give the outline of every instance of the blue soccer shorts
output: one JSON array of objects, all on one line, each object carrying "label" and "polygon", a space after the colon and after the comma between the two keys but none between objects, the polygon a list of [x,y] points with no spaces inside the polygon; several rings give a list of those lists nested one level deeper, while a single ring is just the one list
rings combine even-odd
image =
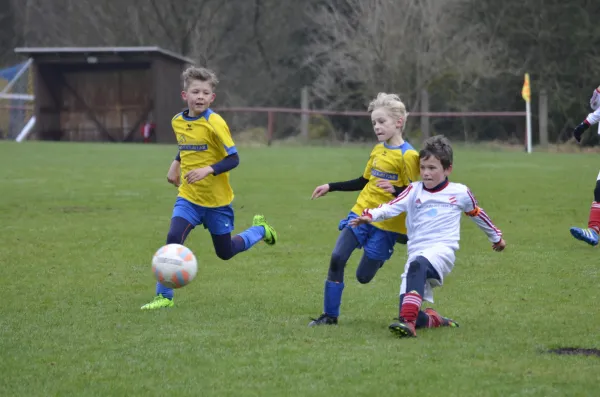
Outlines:
[{"label": "blue soccer shorts", "polygon": [[370,224],[362,224],[353,228],[348,225],[349,220],[359,217],[354,212],[350,212],[347,218],[340,221],[339,230],[346,228],[350,228],[353,232],[359,243],[359,247],[364,249],[365,252],[370,259],[387,261],[392,255],[394,251],[394,246],[399,235],[399,233],[382,230]]},{"label": "blue soccer shorts", "polygon": [[211,208],[202,206],[192,203],[184,198],[178,197],[175,203],[173,210],[172,217],[180,217],[185,219],[195,227],[202,224],[211,234],[220,235],[231,233],[234,229],[234,212],[231,205]]}]

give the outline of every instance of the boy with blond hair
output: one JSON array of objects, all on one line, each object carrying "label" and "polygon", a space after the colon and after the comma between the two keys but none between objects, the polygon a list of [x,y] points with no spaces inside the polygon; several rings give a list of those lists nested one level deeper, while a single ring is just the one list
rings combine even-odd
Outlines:
[{"label": "boy with blond hair", "polygon": [[346,218],[341,221],[339,227],[340,233],[330,258],[328,274],[325,281],[323,311],[321,315],[310,322],[308,326],[337,325],[344,286],[344,272],[346,264],[353,251],[362,248],[364,252],[356,271],[356,279],[363,284],[369,283],[378,271],[392,255],[394,245],[399,236],[407,234],[403,217],[354,228],[348,227],[348,222],[359,216],[364,209],[386,202],[399,194],[407,186],[418,178],[418,154],[410,144],[403,139],[403,132],[408,114],[404,105],[398,96],[394,94],[380,93],[369,105],[374,132],[379,142],[373,149],[363,174],[358,179],[321,185],[314,190],[312,198],[317,198],[333,191],[360,191],[355,204]]},{"label": "boy with blond hair", "polygon": [[[239,156],[227,124],[222,117],[209,108],[216,96],[214,91],[218,83],[215,73],[205,68],[189,67],[183,74],[183,90],[181,94],[188,107],[172,119],[172,127],[178,143],[179,151],[168,172],[167,181],[178,187],[179,191],[174,207],[166,243],[184,244],[186,238],[191,230],[200,225],[209,230],[217,256],[226,261],[239,253],[249,249],[262,239],[269,245],[274,245],[277,240],[277,233],[266,221],[262,215],[255,215],[252,227],[233,237],[231,233],[234,229],[234,212],[231,204],[234,196],[229,180],[229,172],[239,165]],[[142,311],[174,306],[173,290],[157,282],[155,299],[142,307]]]}]

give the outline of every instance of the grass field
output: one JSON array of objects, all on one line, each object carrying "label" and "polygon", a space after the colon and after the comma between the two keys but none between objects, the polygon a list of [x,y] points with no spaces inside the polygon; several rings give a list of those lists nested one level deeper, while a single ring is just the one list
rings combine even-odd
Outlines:
[{"label": "grass field", "polygon": [[361,285],[353,278],[360,251],[349,261],[339,327],[307,328],[308,319],[321,313],[323,285],[340,218],[346,216],[357,194],[336,192],[314,202],[309,199],[316,184],[356,177],[362,173],[370,147],[312,148],[288,147],[240,148],[241,166],[232,173],[237,232],[249,226],[254,213],[264,213],[280,234],[280,244],[270,248],[263,243],[225,263],[216,258],[207,231],[195,229],[187,243],[199,259],[199,274],[191,285],[176,292],[174,309],[143,313],[139,308],[155,294],[150,264],[152,253],[164,243],[176,190],[166,183],[166,172],[176,149],[171,146],[0,142],[0,278],[3,292],[0,307],[0,396],[549,396],[597,396],[600,379],[600,357],[556,356],[545,351],[558,347],[600,348],[600,267],[597,250],[572,239],[567,229],[574,225],[586,225],[598,163],[598,155],[525,153],[456,149],[453,181],[468,183],[482,206],[503,231],[508,245],[506,252],[494,253],[484,234],[465,217],[456,266],[443,288],[436,290],[436,309],[460,322],[461,328],[420,331],[418,339],[396,340],[386,328],[397,314],[397,295],[406,249],[397,245],[396,253],[369,285]]}]

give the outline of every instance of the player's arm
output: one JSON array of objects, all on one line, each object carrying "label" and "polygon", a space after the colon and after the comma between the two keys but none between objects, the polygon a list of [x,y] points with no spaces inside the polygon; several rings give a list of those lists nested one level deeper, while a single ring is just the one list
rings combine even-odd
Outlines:
[{"label": "player's arm", "polygon": [[505,243],[503,239],[501,230],[497,228],[485,211],[479,206],[477,201],[468,188],[459,198],[459,203],[462,209],[477,225],[487,236],[489,241],[493,244],[492,246],[494,250],[500,251],[504,249]]},{"label": "player's arm", "polygon": [[310,199],[314,199],[325,195],[329,192],[338,191],[359,191],[363,189],[367,184],[369,180],[371,171],[372,157],[371,155],[364,172],[363,175],[355,179],[350,180],[341,182],[336,182],[324,184],[316,187]]},{"label": "player's arm", "polygon": [[376,183],[376,186],[380,188],[393,195],[394,197],[398,197],[407,187],[408,186],[399,186],[393,185],[390,181],[382,179],[378,179]]},{"label": "player's arm", "polygon": [[316,187],[310,199],[314,199],[325,195],[329,192],[338,191],[359,191],[363,189],[366,185],[368,183],[368,179],[364,178],[364,176],[360,176],[359,178],[341,182],[336,182],[324,184]]},{"label": "player's arm", "polygon": [[393,200],[374,209],[365,209],[360,217],[352,219],[349,223],[352,227],[362,224],[381,221],[395,217],[402,213],[407,211],[410,200],[411,193],[414,189],[412,183],[397,197]]},{"label": "player's arm", "polygon": [[328,184],[330,192],[339,191],[359,191],[363,189],[367,184],[369,180],[362,175],[357,178],[341,182],[333,182]]},{"label": "player's arm", "polygon": [[180,156],[180,152],[178,152],[177,155],[174,160],[171,164],[168,171],[167,178],[168,182],[173,185],[177,187],[180,185],[180,176],[181,172],[180,163],[181,159]]},{"label": "player's arm", "polygon": [[586,130],[591,126],[599,123],[600,121],[600,107],[588,115],[584,121],[575,128],[573,132],[575,139],[579,142],[581,141],[581,137]]},{"label": "player's arm", "polygon": [[233,169],[239,165],[239,156],[236,152],[232,154],[227,156],[220,161],[212,165],[192,170],[185,175],[185,177],[188,183],[191,184],[201,180],[205,178],[211,174],[215,176],[229,171]]},{"label": "player's arm", "polygon": [[372,155],[371,155],[368,162],[362,175],[355,179],[339,182],[329,183],[329,191],[359,191],[363,189],[367,184],[371,175],[372,161]]},{"label": "player's arm", "polygon": [[218,175],[230,171],[239,165],[240,159],[229,129],[228,125],[220,116],[213,125],[213,130],[218,142],[222,145],[226,153],[226,157],[211,166],[213,175]]},{"label": "player's arm", "polygon": [[235,145],[228,127],[225,121],[219,117],[214,120],[211,119],[211,124],[216,141],[222,145],[227,155],[223,159],[216,163],[202,168],[192,170],[185,175],[187,182],[191,184],[201,180],[205,178],[209,175],[218,175],[229,171],[237,167],[240,161]]},{"label": "player's arm", "polygon": [[419,155],[414,149],[410,149],[403,154],[402,165],[399,170],[399,181],[404,184],[400,186],[393,185],[390,181],[384,180],[377,180],[376,186],[386,191],[396,197],[402,193],[410,183],[417,181],[419,178],[420,173],[419,160]]},{"label": "player's arm", "polygon": [[222,160],[216,163],[211,166],[213,175],[218,175],[229,171],[237,167],[240,161],[238,153],[234,153],[227,156]]}]

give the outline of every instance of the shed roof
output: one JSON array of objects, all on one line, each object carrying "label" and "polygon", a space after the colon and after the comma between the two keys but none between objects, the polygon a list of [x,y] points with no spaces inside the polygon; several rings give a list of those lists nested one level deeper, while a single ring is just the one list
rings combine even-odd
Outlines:
[{"label": "shed roof", "polygon": [[196,63],[191,59],[168,50],[166,50],[156,46],[141,46],[139,47],[23,47],[15,48],[15,53],[28,55],[34,57],[37,55],[72,55],[79,54],[99,56],[104,54],[109,55],[122,54],[129,53],[133,54],[146,53],[156,53],[167,57],[173,59],[190,64]]}]

